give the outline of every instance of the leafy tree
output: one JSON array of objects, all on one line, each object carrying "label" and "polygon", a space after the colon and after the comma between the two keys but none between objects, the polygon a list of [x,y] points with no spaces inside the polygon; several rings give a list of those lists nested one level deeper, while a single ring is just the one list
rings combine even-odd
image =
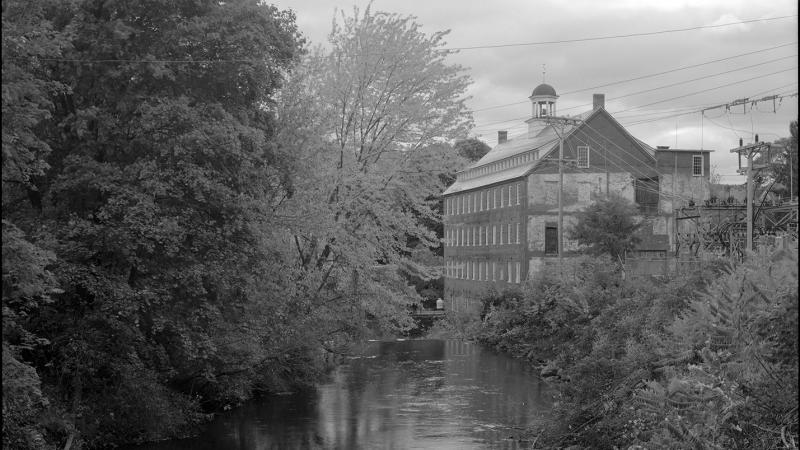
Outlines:
[{"label": "leafy tree", "polygon": [[470,161],[475,162],[479,160],[492,149],[484,142],[476,138],[469,138],[456,141],[454,146],[460,155]]},{"label": "leafy tree", "polygon": [[624,262],[626,252],[633,249],[640,239],[635,235],[641,224],[636,221],[637,209],[630,201],[618,195],[612,194],[606,198],[598,199],[584,210],[577,214],[577,223],[568,233],[569,237],[588,247],[588,251],[593,254],[608,254],[615,261],[620,263]]},{"label": "leafy tree", "polygon": [[317,114],[303,122],[304,134],[287,136],[286,148],[307,164],[300,168],[287,209],[301,204],[300,210],[292,209],[294,215],[314,217],[313,223],[296,224],[291,232],[298,264],[304,271],[321,273],[321,283],[309,293],[323,305],[336,298],[388,326],[408,327],[410,323],[404,311],[406,303],[419,299],[403,280],[389,273],[410,274],[425,280],[435,275],[430,268],[415,261],[409,243],[424,247],[436,247],[439,241],[425,223],[441,220],[435,209],[438,199],[434,196],[444,189],[440,175],[463,163],[449,145],[440,145],[465,133],[471,122],[463,100],[469,80],[460,66],[446,64],[447,51],[442,49],[444,33],[423,34],[412,17],[372,12],[369,7],[362,14],[355,8],[353,16],[339,15],[330,36],[331,51],[313,53],[297,76],[300,86],[291,90],[306,93],[306,99],[293,97],[295,107],[281,113],[285,117],[304,117],[300,105],[316,105]]},{"label": "leafy tree", "polygon": [[[211,2],[202,0],[154,6],[150,1],[47,3],[3,2],[3,233],[5,249],[3,315],[43,342],[25,354],[74,419],[84,444],[110,444],[169,435],[199,419],[198,406],[240,401],[257,388],[274,389],[294,378],[301,382],[315,370],[308,362],[313,348],[303,340],[292,342],[291,288],[281,283],[282,262],[268,240],[275,204],[288,189],[286,161],[273,150],[275,95],[285,74],[295,63],[303,45],[292,15],[255,1]],[[63,291],[46,302],[51,283],[35,276],[48,268]],[[21,186],[11,197],[4,189],[8,183]],[[35,202],[25,207],[22,192]]]},{"label": "leafy tree", "polygon": [[41,208],[41,193],[36,184],[49,168],[46,159],[51,149],[40,132],[48,123],[53,111],[52,96],[63,93],[66,87],[51,78],[44,59],[60,57],[69,44],[64,33],[54,29],[52,22],[47,18],[43,2],[4,1],[2,7],[2,278],[3,448],[43,448],[47,441],[40,419],[49,402],[42,389],[41,378],[32,364],[32,354],[49,345],[49,341],[32,330],[29,320],[54,301],[53,297],[58,293],[58,282],[50,270],[56,255],[36,243],[20,229],[27,221],[15,212],[30,207]]},{"label": "leafy tree", "polygon": [[777,153],[772,156],[769,169],[770,175],[769,179],[770,183],[774,181],[777,186],[773,185],[773,190],[786,193],[787,198],[790,195],[796,198],[800,189],[798,181],[798,120],[790,122],[790,137],[782,138],[773,143],[777,148]]}]

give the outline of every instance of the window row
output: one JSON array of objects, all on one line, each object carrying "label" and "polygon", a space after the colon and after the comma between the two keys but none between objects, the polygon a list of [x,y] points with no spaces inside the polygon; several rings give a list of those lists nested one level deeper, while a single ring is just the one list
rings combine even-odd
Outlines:
[{"label": "window row", "polygon": [[512,206],[521,204],[521,194],[520,183],[515,183],[510,185],[487,189],[458,195],[445,199],[445,215],[452,215],[465,214]]},{"label": "window row", "polygon": [[444,242],[446,246],[456,247],[467,246],[482,246],[512,244],[520,244],[520,223],[515,223],[484,225],[467,225],[455,228],[445,228],[445,238]]},{"label": "window row", "polygon": [[446,277],[454,279],[461,279],[479,281],[505,281],[511,283],[521,283],[521,263],[509,261],[463,261],[449,260],[445,262]]},{"label": "window row", "polygon": [[538,151],[529,151],[519,155],[489,164],[482,165],[482,166],[467,170],[460,175],[459,178],[464,179],[468,179],[492,173],[511,168],[534,161],[538,159]]}]

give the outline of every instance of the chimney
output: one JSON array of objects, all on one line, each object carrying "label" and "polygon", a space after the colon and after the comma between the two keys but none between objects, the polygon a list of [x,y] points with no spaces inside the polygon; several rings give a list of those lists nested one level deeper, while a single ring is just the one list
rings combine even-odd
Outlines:
[{"label": "chimney", "polygon": [[604,94],[593,94],[593,110],[595,110],[599,108],[604,108],[605,104],[605,98]]},{"label": "chimney", "polygon": [[507,140],[507,131],[503,130],[504,131],[498,131],[498,144],[501,144],[506,142]]}]

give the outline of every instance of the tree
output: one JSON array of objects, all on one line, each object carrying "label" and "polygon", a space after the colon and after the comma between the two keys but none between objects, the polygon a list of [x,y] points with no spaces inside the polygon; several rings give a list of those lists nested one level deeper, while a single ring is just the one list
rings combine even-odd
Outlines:
[{"label": "tree", "polygon": [[476,138],[469,138],[456,141],[454,146],[460,155],[470,161],[475,162],[479,160],[491,150],[491,147],[482,141]]},{"label": "tree", "polygon": [[[362,14],[356,8],[352,17],[342,14],[335,19],[328,52],[319,51],[308,58],[294,92],[305,92],[310,101],[294,98],[294,105],[315,105],[316,115],[302,125],[308,134],[288,136],[286,149],[306,163],[296,180],[291,200],[284,205],[286,213],[313,217],[313,221],[294,225],[291,234],[299,267],[307,273],[319,273],[319,283],[308,292],[322,306],[336,299],[342,310],[360,311],[387,326],[410,326],[404,305],[419,298],[395,273],[419,275],[424,279],[435,275],[429,267],[414,262],[409,242],[432,248],[439,244],[435,235],[426,225],[426,221],[439,220],[435,196],[445,188],[439,175],[465,164],[446,143],[464,135],[472,121],[463,102],[469,79],[460,66],[448,64],[445,59],[450,52],[442,49],[445,33],[423,34],[413,17],[371,11],[369,7]],[[304,117],[297,107],[283,112],[283,117]]]},{"label": "tree", "polygon": [[798,120],[790,122],[790,137],[781,138],[773,143],[777,147],[777,153],[773,155],[769,170],[771,174],[772,181],[779,185],[779,189],[796,198],[800,190],[798,179]]},{"label": "tree", "polygon": [[[12,316],[16,324],[48,342],[24,353],[76,423],[84,444],[113,444],[168,435],[198,419],[200,401],[209,406],[243,400],[257,387],[267,390],[314,373],[306,364],[315,350],[305,341],[292,342],[292,286],[281,285],[283,265],[266,231],[274,227],[273,206],[291,186],[285,176],[291,163],[278,155],[273,146],[275,93],[300,54],[302,42],[291,14],[253,0],[231,2],[189,1],[156,6],[147,1],[78,1],[70,3],[3,2],[3,257],[18,267],[4,267],[4,321],[20,303],[25,313]],[[62,290],[51,302],[42,300],[50,287],[39,278],[39,289],[15,290],[23,268],[33,267],[44,273],[45,264]],[[6,195],[7,182],[22,186],[37,199],[30,207]]]},{"label": "tree", "polygon": [[612,193],[606,198],[598,199],[584,210],[577,214],[577,222],[573,228],[567,232],[571,239],[577,240],[579,244],[587,246],[587,250],[593,254],[609,254],[613,260],[618,261],[621,265],[624,261],[626,252],[633,249],[640,240],[635,234],[641,225],[635,218],[637,214],[637,209],[633,203],[618,195]]}]

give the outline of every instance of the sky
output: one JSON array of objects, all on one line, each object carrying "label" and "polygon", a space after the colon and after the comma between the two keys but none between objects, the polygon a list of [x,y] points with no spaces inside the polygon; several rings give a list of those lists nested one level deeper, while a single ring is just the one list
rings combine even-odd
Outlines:
[{"label": "sky", "polygon": [[[475,127],[470,134],[493,146],[497,143],[497,131],[506,130],[510,139],[526,131],[524,121],[531,116],[530,94],[543,80],[558,92],[557,114],[572,116],[591,109],[593,93],[605,94],[605,108],[636,137],[652,146],[665,145],[674,148],[711,149],[712,171],[720,175],[723,183],[744,183],[744,177],[737,175],[738,159],[729,150],[738,146],[740,137],[746,145],[758,134],[761,142],[789,136],[789,122],[798,118],[798,8],[795,0],[772,0],[756,2],[749,0],[603,0],[494,0],[490,2],[475,0],[373,0],[371,10],[414,16],[424,33],[449,30],[445,47],[463,49],[448,57],[452,63],[462,65],[473,80],[467,104],[473,112]],[[363,11],[369,0],[272,0],[279,9],[293,9],[299,29],[310,43],[325,45],[336,10],[352,16],[354,6]],[[640,36],[608,39],[583,39],[633,34]],[[751,102],[772,95],[783,96],[775,101]],[[743,105],[712,108],[747,98]],[[665,31],[699,27],[705,28],[675,32]],[[577,42],[543,43],[568,40]]]}]

